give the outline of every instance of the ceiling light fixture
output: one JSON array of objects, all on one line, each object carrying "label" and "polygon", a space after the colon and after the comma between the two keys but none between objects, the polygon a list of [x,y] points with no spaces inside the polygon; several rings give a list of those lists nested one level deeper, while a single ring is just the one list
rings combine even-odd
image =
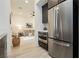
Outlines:
[{"label": "ceiling light fixture", "polygon": [[25,3],[28,3],[28,0],[25,0]]}]

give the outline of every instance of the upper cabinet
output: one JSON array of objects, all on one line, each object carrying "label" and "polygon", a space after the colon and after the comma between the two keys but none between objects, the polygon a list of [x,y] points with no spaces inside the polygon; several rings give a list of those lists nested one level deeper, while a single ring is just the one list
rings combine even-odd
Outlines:
[{"label": "upper cabinet", "polygon": [[43,23],[48,23],[48,3],[46,3],[46,4],[42,6],[42,23],[45,24]]},{"label": "upper cabinet", "polygon": [[48,9],[49,9],[55,6],[64,1],[66,0],[48,0]]}]

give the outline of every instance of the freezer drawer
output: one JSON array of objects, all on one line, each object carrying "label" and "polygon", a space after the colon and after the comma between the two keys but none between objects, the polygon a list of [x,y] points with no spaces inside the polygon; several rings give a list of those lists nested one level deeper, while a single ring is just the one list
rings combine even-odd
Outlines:
[{"label": "freezer drawer", "polygon": [[52,39],[49,38],[48,41],[48,47],[49,55],[56,58],[72,58],[73,56],[73,48],[72,44],[71,44],[64,42],[59,41]]}]

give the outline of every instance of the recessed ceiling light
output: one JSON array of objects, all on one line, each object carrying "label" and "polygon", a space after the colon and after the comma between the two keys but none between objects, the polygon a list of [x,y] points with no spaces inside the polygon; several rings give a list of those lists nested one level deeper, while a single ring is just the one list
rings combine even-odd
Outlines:
[{"label": "recessed ceiling light", "polygon": [[25,0],[25,3],[28,3],[28,0]]}]

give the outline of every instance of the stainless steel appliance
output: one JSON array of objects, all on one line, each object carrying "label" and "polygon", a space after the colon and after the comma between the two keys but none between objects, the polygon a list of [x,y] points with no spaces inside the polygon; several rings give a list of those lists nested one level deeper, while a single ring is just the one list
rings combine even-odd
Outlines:
[{"label": "stainless steel appliance", "polygon": [[48,51],[50,56],[58,58],[69,58],[73,57],[73,0],[67,0],[55,6],[48,10]]}]

